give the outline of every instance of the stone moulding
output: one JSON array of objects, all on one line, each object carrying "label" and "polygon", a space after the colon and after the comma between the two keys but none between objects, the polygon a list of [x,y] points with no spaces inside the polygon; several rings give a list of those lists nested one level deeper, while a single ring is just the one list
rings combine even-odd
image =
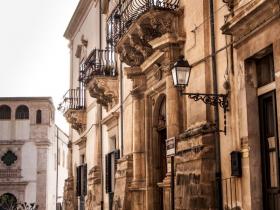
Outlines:
[{"label": "stone moulding", "polygon": [[253,0],[235,9],[235,13],[232,17],[230,13],[227,17],[227,22],[223,25],[221,29],[225,35],[226,34],[233,35],[235,38],[235,40],[241,39],[244,36],[246,36],[257,29],[262,26],[272,18],[278,15],[279,17],[279,2],[272,0]]},{"label": "stone moulding", "polygon": [[80,135],[84,130],[85,132],[86,126],[86,111],[83,109],[69,109],[65,112],[64,116],[69,124],[71,124],[71,127],[77,131]]},{"label": "stone moulding", "polygon": [[109,130],[118,125],[119,113],[120,112],[115,112],[117,111],[113,112],[112,112],[102,120],[102,124],[105,124],[107,126],[107,130]]},{"label": "stone moulding", "polygon": [[91,80],[86,86],[89,91],[90,96],[97,99],[97,103],[101,104],[102,105],[108,110],[110,109],[118,103],[119,95],[118,77],[104,76],[95,76],[95,77],[91,79]]},{"label": "stone moulding", "polygon": [[187,129],[184,133],[180,134],[179,139],[183,139],[186,140],[193,137],[200,135],[202,135],[215,132],[217,130],[215,125],[213,123],[207,122],[202,122],[197,124]]},{"label": "stone moulding", "polygon": [[0,179],[5,179],[9,180],[15,178],[21,178],[21,169],[12,169],[8,168],[6,169],[0,169]]}]

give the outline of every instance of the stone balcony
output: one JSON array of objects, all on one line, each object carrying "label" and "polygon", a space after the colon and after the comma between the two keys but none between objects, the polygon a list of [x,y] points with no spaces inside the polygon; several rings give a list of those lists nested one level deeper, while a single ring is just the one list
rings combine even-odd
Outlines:
[{"label": "stone balcony", "polygon": [[224,0],[227,4],[229,8],[230,12],[226,17],[226,22],[221,29],[224,34],[229,34],[234,36],[234,41],[237,42],[249,36],[269,23],[275,18],[279,17],[279,9],[280,5],[278,1],[272,0]]},{"label": "stone balcony", "polygon": [[[178,36],[178,28],[179,4],[178,0],[165,1],[159,0],[150,1],[146,0],[125,0],[113,10],[107,22],[107,42],[115,47],[116,52],[120,55],[120,60],[128,65],[132,67],[139,66],[149,57],[154,53],[154,48],[150,42],[168,33]],[[174,38],[179,40],[179,37]]]},{"label": "stone balcony", "polygon": [[78,88],[76,89],[69,89],[66,93],[63,98],[63,100],[59,105],[58,109],[62,112],[68,123],[72,125],[70,126],[74,129],[80,134],[86,129],[86,120],[85,99],[85,90],[82,89],[84,88]]},{"label": "stone balcony", "polygon": [[87,88],[91,97],[96,98],[97,102],[103,106],[108,110],[118,103],[119,93],[119,89],[117,73],[114,60],[114,55],[113,51],[106,49],[105,50],[99,49],[94,49],[89,55],[85,61],[82,65],[80,76],[80,81],[84,83],[86,88]]}]

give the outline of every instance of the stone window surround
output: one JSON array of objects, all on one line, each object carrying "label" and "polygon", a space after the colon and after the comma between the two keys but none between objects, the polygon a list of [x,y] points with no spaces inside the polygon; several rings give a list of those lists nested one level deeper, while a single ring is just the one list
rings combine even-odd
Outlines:
[{"label": "stone window surround", "polygon": [[0,157],[2,157],[6,152],[10,150],[11,151],[17,156],[17,160],[10,166],[6,166],[0,159],[0,168],[3,169],[21,169],[22,153],[21,149],[23,144],[24,144],[24,141],[16,140],[18,141],[2,141],[4,140],[0,141]]},{"label": "stone window surround", "polygon": [[[240,126],[239,131],[239,141],[237,145],[239,144],[242,155],[243,168],[250,171],[254,174],[261,174],[260,164],[261,160],[259,135],[258,108],[258,96],[273,90],[277,89],[277,83],[279,83],[279,62],[276,60],[279,59],[280,53],[279,46],[280,48],[280,42],[277,38],[271,37],[262,40],[256,35],[252,41],[249,41],[241,47],[237,46],[237,53],[239,62],[244,62],[244,66],[240,64],[240,73],[242,74],[239,83],[244,85],[244,93],[240,93],[240,101],[244,101],[246,106],[247,114],[239,108],[239,114],[244,115],[246,120],[244,122],[248,128],[246,132]],[[273,49],[275,76],[275,81],[272,82],[262,87],[257,88],[256,79],[256,68],[254,58],[263,51],[269,48]],[[262,190],[261,186],[256,189],[241,189],[242,194],[251,194],[253,200],[256,200],[251,208],[260,210],[261,206]],[[258,186],[262,181],[262,177],[260,176],[253,178],[249,175],[241,177],[251,182],[251,186]],[[247,205],[245,200],[241,200],[242,205]],[[255,44],[254,48],[250,48],[253,42]],[[256,45],[255,39],[260,40]],[[277,96],[278,102],[279,107],[279,99]]]}]

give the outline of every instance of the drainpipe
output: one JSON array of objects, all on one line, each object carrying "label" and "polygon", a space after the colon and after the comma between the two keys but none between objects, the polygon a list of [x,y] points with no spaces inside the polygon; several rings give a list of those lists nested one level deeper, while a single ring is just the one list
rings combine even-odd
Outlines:
[{"label": "drainpipe", "polygon": [[[102,143],[103,143],[102,139],[103,135],[102,130],[102,122],[101,124],[102,118],[102,105],[100,105],[99,108],[99,128],[100,140],[101,160],[100,162],[101,166],[101,194],[102,192],[101,199],[101,210],[105,209],[104,208],[104,189],[103,184],[104,186],[103,173],[103,158],[102,160],[103,154],[103,147]],[[101,0],[99,2],[99,49],[103,48],[102,47],[102,14],[101,9],[102,11],[101,4]]]},{"label": "drainpipe", "polygon": [[[220,146],[220,135],[219,131],[216,131],[214,135],[215,135],[215,153],[216,171],[215,176],[216,180],[215,185],[215,189],[216,209],[218,210],[222,210],[222,196],[221,175],[221,167]],[[215,29],[214,8],[214,0],[210,0],[210,23],[211,43],[212,64],[212,72],[213,86],[213,90],[214,94],[218,94],[217,70],[216,57],[215,36]],[[216,126],[216,128],[219,128],[219,113],[218,106],[214,106],[214,122]]]},{"label": "drainpipe", "polygon": [[121,141],[121,157],[123,157],[123,80],[122,82],[123,77],[122,72],[123,74],[122,68],[123,66],[121,61],[120,66],[120,70],[119,74],[120,80],[120,112],[121,116],[120,114],[121,120],[121,128],[120,133],[121,131],[120,135]]},{"label": "drainpipe", "polygon": [[56,147],[57,146],[56,150],[57,154],[56,157],[57,155],[56,162],[56,170],[57,168],[56,173],[56,204],[55,204],[57,207],[58,193],[58,169],[59,171],[58,166],[58,139],[59,141],[58,136],[58,131],[59,133],[58,128],[59,127],[56,127],[57,131],[56,134],[57,132],[57,139],[56,137],[57,143]]}]

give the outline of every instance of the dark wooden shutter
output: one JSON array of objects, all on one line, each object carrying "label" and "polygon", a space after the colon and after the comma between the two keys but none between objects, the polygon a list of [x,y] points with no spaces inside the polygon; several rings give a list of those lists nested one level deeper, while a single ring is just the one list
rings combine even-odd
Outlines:
[{"label": "dark wooden shutter", "polygon": [[87,195],[87,164],[86,164],[82,166],[83,174],[82,182],[83,186],[83,195]]},{"label": "dark wooden shutter", "polygon": [[106,177],[105,176],[106,180],[105,178],[106,188],[106,193],[107,193],[111,192],[112,188],[111,183],[111,154],[107,154],[105,157],[105,168],[106,166],[105,171],[106,169],[105,173]]},{"label": "dark wooden shutter", "polygon": [[76,196],[81,196],[81,166],[78,166],[76,169],[77,173],[76,180]]},{"label": "dark wooden shutter", "polygon": [[114,160],[115,168],[115,172],[117,169],[117,160],[120,159],[120,150],[118,149],[119,150],[115,150],[114,152],[114,156],[115,162]]}]

